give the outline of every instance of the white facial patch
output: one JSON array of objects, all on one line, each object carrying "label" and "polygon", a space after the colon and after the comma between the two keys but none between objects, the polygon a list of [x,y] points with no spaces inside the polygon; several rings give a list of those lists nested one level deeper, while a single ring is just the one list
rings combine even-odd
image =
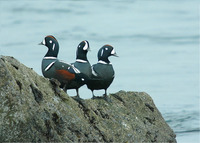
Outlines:
[{"label": "white facial patch", "polygon": [[108,50],[108,48],[105,48],[105,50]]},{"label": "white facial patch", "polygon": [[42,42],[43,45],[46,45],[45,38]]},{"label": "white facial patch", "polygon": [[85,40],[85,47],[84,45],[83,50],[87,50],[88,48],[88,44]]},{"label": "white facial patch", "polygon": [[111,52],[112,55],[116,54],[115,50],[113,49]]},{"label": "white facial patch", "polygon": [[83,63],[87,63],[87,61],[80,59],[76,59],[77,62]]},{"label": "white facial patch", "polygon": [[52,43],[52,40],[50,40],[49,43]]}]

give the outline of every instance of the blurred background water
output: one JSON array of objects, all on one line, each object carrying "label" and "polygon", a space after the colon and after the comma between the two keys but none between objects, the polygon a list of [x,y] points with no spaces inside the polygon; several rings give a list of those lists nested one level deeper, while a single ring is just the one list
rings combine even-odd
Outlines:
[{"label": "blurred background water", "polygon": [[[117,1],[111,0],[107,1],[103,0],[99,1],[79,1],[75,0],[67,1],[12,1],[0,0],[0,55],[6,55],[13,56],[26,65],[33,68],[38,74],[42,75],[41,70],[41,61],[47,50],[46,47],[37,45],[47,35],[51,34],[55,36],[59,42],[60,46],[59,58],[70,63],[75,61],[75,53],[77,45],[83,40],[88,40],[92,51],[88,53],[88,57],[91,64],[97,63],[97,53],[99,48],[105,44],[110,44],[114,46],[120,58],[111,57],[110,59],[116,72],[116,78],[108,90],[109,94],[120,90],[133,91],[144,91],[151,95],[155,103],[168,123],[176,133],[178,142],[199,142],[200,125],[199,122],[199,65],[199,26],[200,5],[198,0],[189,1],[185,0],[170,0],[166,1],[154,0],[133,0]],[[80,89],[80,94],[82,98],[92,98],[91,92],[85,86]],[[72,96],[76,95],[74,90],[67,92]],[[102,95],[104,91],[96,91],[95,95]]]}]

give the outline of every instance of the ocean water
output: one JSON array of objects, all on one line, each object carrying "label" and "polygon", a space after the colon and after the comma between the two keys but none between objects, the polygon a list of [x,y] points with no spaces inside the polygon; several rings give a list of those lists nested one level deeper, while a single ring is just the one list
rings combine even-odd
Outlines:
[{"label": "ocean water", "polygon": [[[199,137],[200,130],[199,115],[199,32],[200,5],[198,0],[189,1],[183,0],[166,1],[154,0],[133,0],[117,1],[111,0],[107,1],[103,0],[99,1],[81,1],[77,0],[65,1],[46,1],[48,0],[40,1],[12,1],[0,0],[0,55],[8,55],[16,58],[27,66],[33,68],[38,74],[42,75],[41,70],[41,61],[47,50],[45,46],[38,45],[46,35],[53,34],[59,42],[60,46],[59,58],[70,63],[75,61],[75,56],[76,48],[82,40],[88,40],[90,44],[91,52],[88,53],[88,58],[91,64],[97,63],[97,55],[98,49],[105,44],[109,44],[114,46],[119,58],[113,57],[110,58],[115,70],[116,74],[114,81],[108,90],[109,94],[120,90],[133,91],[144,91],[151,95],[156,105],[169,125],[170,125],[177,135],[177,141],[181,143],[186,143],[191,142],[196,143],[200,142]],[[91,93],[84,85],[80,90],[81,97],[86,99],[92,97]],[[95,91],[95,95],[102,95],[104,91]],[[68,92],[72,97],[76,94],[74,90]]]}]

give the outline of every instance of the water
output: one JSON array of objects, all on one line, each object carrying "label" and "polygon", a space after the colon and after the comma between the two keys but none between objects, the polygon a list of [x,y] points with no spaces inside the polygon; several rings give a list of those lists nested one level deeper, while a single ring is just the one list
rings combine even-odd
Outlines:
[{"label": "water", "polygon": [[[92,64],[97,62],[96,54],[99,48],[105,44],[110,44],[114,46],[120,58],[110,57],[116,72],[116,77],[108,92],[113,93],[120,90],[133,91],[144,91],[151,95],[155,103],[168,123],[173,129],[177,135],[177,142],[199,142],[200,125],[199,124],[199,13],[200,13],[198,0],[189,1],[183,0],[166,1],[152,0],[147,1],[143,0],[109,1],[21,1],[7,1],[1,0],[0,3],[0,54],[13,56],[26,65],[33,68],[38,74],[42,75],[40,67],[42,59],[47,50],[47,47],[36,45],[43,40],[44,36],[51,34],[57,38],[60,44],[60,49],[59,58],[70,63],[75,61],[75,53],[77,45],[83,40],[87,39],[90,43],[92,51],[87,55]],[[92,98],[91,93],[85,86],[80,89],[81,98]],[[76,92],[72,90],[68,93],[73,96]],[[104,91],[99,91],[94,94],[101,95]]]}]

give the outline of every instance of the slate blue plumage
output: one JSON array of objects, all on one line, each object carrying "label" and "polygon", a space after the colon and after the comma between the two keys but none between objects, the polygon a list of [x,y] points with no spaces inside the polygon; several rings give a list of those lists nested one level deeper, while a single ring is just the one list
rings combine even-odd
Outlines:
[{"label": "slate blue plumage", "polygon": [[[88,79],[91,78],[92,74],[91,66],[87,58],[87,54],[90,49],[89,44],[89,42],[85,40],[86,41],[82,41],[78,46],[76,52],[76,61],[71,65],[73,66],[79,70],[85,77],[85,81],[86,83]],[[79,96],[79,94],[78,89],[85,84],[85,83],[77,81],[72,80],[72,83],[71,81],[67,88],[70,89],[76,89],[78,98]]]},{"label": "slate blue plumage", "polygon": [[76,68],[70,64],[67,63],[59,60],[57,58],[59,50],[59,46],[58,42],[54,36],[50,35],[48,37],[47,35],[44,39],[40,44],[45,46],[48,47],[48,50],[42,61],[42,72],[44,76],[45,77],[50,79],[53,78],[58,80],[61,84],[61,85],[65,85],[62,87],[65,91],[67,88],[67,86],[72,80],[75,81],[81,82],[83,85],[85,82],[85,76]]},{"label": "slate blue plumage", "polygon": [[95,96],[93,92],[94,90],[98,90],[103,89],[105,90],[105,98],[107,95],[107,88],[109,87],[113,80],[115,76],[115,73],[112,64],[109,60],[108,57],[113,56],[117,56],[117,55],[114,49],[111,45],[104,45],[103,47],[99,49],[97,56],[98,56],[98,63],[93,65],[92,68],[92,77],[87,83],[87,87],[92,91],[93,97],[94,99],[95,97]]}]

